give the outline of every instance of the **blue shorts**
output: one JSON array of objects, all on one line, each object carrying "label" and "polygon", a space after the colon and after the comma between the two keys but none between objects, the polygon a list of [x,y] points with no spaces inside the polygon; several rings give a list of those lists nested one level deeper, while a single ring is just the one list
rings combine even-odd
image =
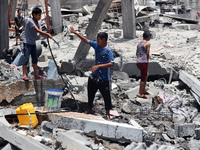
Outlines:
[{"label": "blue shorts", "polygon": [[36,45],[32,45],[25,43],[24,44],[24,54],[23,65],[28,65],[29,61],[30,54],[32,59],[32,64],[37,64],[38,60],[37,49],[36,50]]}]

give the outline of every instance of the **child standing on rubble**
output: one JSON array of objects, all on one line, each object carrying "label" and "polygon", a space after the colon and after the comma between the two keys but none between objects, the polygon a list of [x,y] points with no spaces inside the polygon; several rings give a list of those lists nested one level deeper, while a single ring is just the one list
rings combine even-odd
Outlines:
[{"label": "child standing on rubble", "polygon": [[23,22],[24,19],[23,18],[21,15],[21,9],[18,9],[17,12],[18,14],[15,18],[15,32],[16,36],[15,34],[16,38],[16,45],[18,45],[18,39],[20,35]]},{"label": "child standing on rubble", "polygon": [[110,110],[112,109],[111,98],[111,90],[110,86],[111,76],[110,66],[111,68],[114,64],[114,58],[112,50],[107,44],[108,35],[104,32],[101,32],[97,34],[97,41],[93,41],[89,40],[76,32],[73,28],[72,26],[71,28],[71,32],[78,36],[81,40],[93,47],[95,51],[95,66],[92,66],[90,69],[92,72],[88,79],[88,109],[86,113],[87,113],[91,114],[92,112],[94,98],[97,91],[98,90],[99,90],[103,97],[105,105],[106,115],[106,119],[110,119]]},{"label": "child standing on rubble", "polygon": [[36,46],[36,43],[37,33],[40,33],[40,35],[45,36],[49,38],[52,38],[51,34],[44,32],[41,29],[41,22],[39,21],[41,18],[41,14],[42,12],[40,8],[35,7],[32,12],[32,14],[33,18],[31,18],[27,21],[25,29],[24,40],[24,51],[23,68],[23,80],[28,81],[26,80],[30,80],[29,79],[26,74],[26,69],[29,62],[29,58],[31,54],[32,59],[32,63],[34,71],[34,74],[35,80],[40,79],[46,79],[43,77],[38,75],[38,70],[37,66],[38,58]]},{"label": "child standing on rubble", "polygon": [[150,45],[150,43],[148,42],[151,38],[151,34],[150,31],[144,31],[143,36],[143,40],[139,42],[139,44],[137,46],[136,57],[137,55],[137,66],[141,73],[141,77],[140,86],[138,97],[147,99],[148,98],[144,95],[148,95],[149,93],[145,90],[146,84],[148,77],[149,73],[148,75],[147,69],[148,71],[149,61]]}]

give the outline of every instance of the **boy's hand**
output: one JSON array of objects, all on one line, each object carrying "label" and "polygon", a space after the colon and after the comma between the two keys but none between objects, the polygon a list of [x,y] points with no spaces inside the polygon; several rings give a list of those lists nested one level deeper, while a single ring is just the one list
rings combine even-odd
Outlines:
[{"label": "boy's hand", "polygon": [[52,39],[52,35],[48,33],[47,32],[47,37]]},{"label": "boy's hand", "polygon": [[71,31],[71,33],[74,33],[75,35],[76,32],[73,27],[70,27]]},{"label": "boy's hand", "polygon": [[92,67],[89,69],[93,72],[99,69],[99,66],[98,67],[97,65]]}]

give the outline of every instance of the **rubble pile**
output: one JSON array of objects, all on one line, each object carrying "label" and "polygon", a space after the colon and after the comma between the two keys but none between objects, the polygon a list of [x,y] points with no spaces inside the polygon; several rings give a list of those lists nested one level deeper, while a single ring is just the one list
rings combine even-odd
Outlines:
[{"label": "rubble pile", "polygon": [[[96,5],[86,6],[79,10],[74,10],[62,9],[63,23],[63,32],[53,36],[59,44],[59,46],[52,40],[50,40],[50,46],[53,50],[53,54],[60,69],[59,74],[63,76],[75,98],[73,98],[71,93],[66,88],[59,76],[55,79],[49,79],[42,81],[30,81],[22,86],[24,91],[18,93],[17,98],[12,97],[8,99],[5,95],[3,99],[9,101],[8,105],[1,108],[0,112],[1,116],[0,133],[1,131],[0,148],[6,149],[6,147],[18,149],[24,149],[30,142],[32,149],[80,149],[107,150],[111,149],[116,150],[133,150],[144,149],[149,150],[160,149],[158,150],[166,149],[173,150],[184,149],[189,150],[200,149],[200,126],[199,101],[200,93],[199,89],[200,67],[199,60],[200,54],[199,43],[200,41],[199,24],[193,30],[194,24],[188,24],[184,25],[177,21],[161,16],[146,22],[138,22],[137,25],[142,29],[149,29],[153,35],[151,40],[149,72],[149,76],[146,88],[150,94],[144,99],[137,97],[140,84],[140,73],[136,66],[136,47],[138,43],[142,38],[143,30],[136,30],[136,39],[124,39],[123,34],[121,8],[121,2],[117,0],[112,3],[106,18],[102,24],[99,32],[103,31],[108,33],[109,36],[108,43],[113,50],[115,59],[115,64],[112,70],[112,101],[111,120],[105,120],[104,100],[99,92],[96,94],[94,102],[93,115],[83,113],[87,110],[87,78],[91,72],[89,71],[94,63],[94,52],[91,47],[87,57],[78,62],[73,59],[79,45],[80,41],[75,35],[70,33],[70,26],[72,26],[76,31],[85,36],[85,31],[90,23]],[[34,128],[27,126],[20,126],[17,117],[15,107],[20,105],[19,96],[22,103],[26,100],[42,107],[35,107],[39,124]],[[45,88],[52,88],[65,89],[62,98],[61,110],[57,112],[46,112],[43,108],[45,92]],[[5,61],[1,60],[0,75],[0,80],[14,84],[13,81],[21,80],[21,66],[12,66]],[[42,49],[38,65],[44,76],[47,75],[48,68],[48,64],[52,57],[45,38],[43,38],[41,43]],[[145,16],[144,12],[140,10],[138,17]],[[29,74],[33,74],[31,69]],[[13,108],[6,109],[9,106]],[[79,110],[77,107],[78,102]]]}]

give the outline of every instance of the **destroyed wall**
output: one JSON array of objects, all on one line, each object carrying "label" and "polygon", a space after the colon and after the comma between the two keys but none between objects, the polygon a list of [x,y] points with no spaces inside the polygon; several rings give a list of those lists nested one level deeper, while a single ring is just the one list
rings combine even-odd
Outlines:
[{"label": "destroyed wall", "polygon": [[[75,70],[78,65],[73,63],[73,57],[81,40],[74,35],[67,33],[65,29],[61,34],[53,35],[60,46],[59,48],[51,39],[50,44],[59,67],[64,68],[62,72],[75,98],[68,92],[66,92],[62,102],[62,112],[55,113],[49,112],[47,116],[41,107],[35,107],[38,113],[39,124],[34,130],[27,127],[20,126],[15,113],[16,109],[12,104],[5,106],[1,106],[0,117],[1,121],[0,128],[2,139],[0,140],[4,148],[14,146],[21,149],[25,149],[30,146],[33,149],[64,149],[68,148],[83,149],[105,149],[130,150],[145,149],[149,150],[156,149],[189,149],[187,150],[199,149],[199,141],[200,137],[199,132],[200,123],[199,106],[197,102],[199,98],[199,86],[200,66],[199,59],[200,51],[199,46],[200,40],[199,25],[189,24],[183,24],[179,21],[161,16],[155,21],[150,18],[154,25],[150,26],[150,22],[145,23],[154,35],[150,41],[151,45],[150,54],[149,79],[147,83],[147,90],[150,94],[144,99],[138,97],[140,80],[138,80],[140,75],[135,63],[136,46],[142,38],[143,30],[137,30],[135,39],[128,40],[123,38],[122,23],[122,18],[121,14],[107,13],[108,19],[102,23],[99,31],[107,32],[109,36],[108,43],[113,50],[115,55],[115,64],[117,67],[113,68],[112,81],[112,92],[111,92],[113,107],[111,111],[112,120],[105,120],[105,107],[103,99],[99,92],[96,94],[94,102],[94,115],[84,114],[87,107],[87,78],[90,74],[89,68],[94,64],[94,52],[91,47],[85,60],[83,60],[80,65],[81,77],[76,76],[79,72],[76,70],[70,77],[67,73]],[[36,102],[29,99],[28,95],[34,94],[34,100],[41,100],[34,106],[41,106],[44,101],[44,92],[45,88],[50,88],[63,89],[64,85],[59,76],[58,79],[34,81],[34,87],[35,93],[28,92],[21,95],[12,101],[19,106],[21,102]],[[77,13],[76,17],[72,14],[64,18],[67,26],[73,26],[75,30],[84,35],[86,28],[90,22],[91,16]],[[48,47],[43,46],[42,55],[40,56],[38,66],[45,71],[51,58],[52,58]],[[6,80],[4,72],[13,71],[9,66],[2,63],[3,74],[2,79]],[[9,77],[7,82],[11,82],[8,91],[18,85],[14,83]],[[9,128],[7,120],[11,123],[13,129]],[[77,111],[75,99],[80,107]],[[14,107],[11,111],[5,107]],[[14,80],[21,80],[19,77]],[[26,82],[22,86],[26,87]],[[172,75],[172,80],[169,79]]]}]

